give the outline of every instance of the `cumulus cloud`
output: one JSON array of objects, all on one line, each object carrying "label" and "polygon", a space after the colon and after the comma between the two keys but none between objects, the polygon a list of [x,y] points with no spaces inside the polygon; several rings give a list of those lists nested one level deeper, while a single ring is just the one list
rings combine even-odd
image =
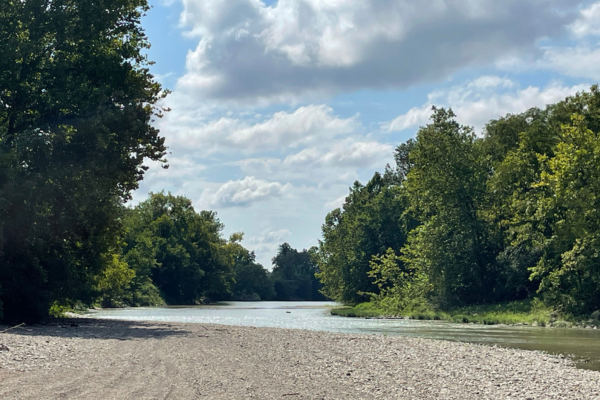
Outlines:
[{"label": "cumulus cloud", "polygon": [[588,7],[582,10],[581,10],[579,18],[570,25],[570,29],[574,36],[578,37],[595,36],[600,36],[600,1],[592,4]]},{"label": "cumulus cloud", "polygon": [[220,186],[218,189],[205,189],[201,196],[200,203],[204,206],[211,208],[248,207],[254,203],[263,201],[280,196],[292,186],[289,184],[283,185],[278,182],[270,182],[265,180],[257,179],[251,176],[247,176],[243,180],[229,181]]},{"label": "cumulus cloud", "polygon": [[292,235],[291,231],[287,229],[283,229],[275,230],[265,229],[258,235],[249,237],[248,239],[244,239],[244,246],[250,250],[254,251],[257,256],[257,260],[267,267],[271,264],[268,260],[276,254],[279,245],[289,240]]},{"label": "cumulus cloud", "polygon": [[202,123],[198,126],[189,126],[181,131],[173,130],[170,140],[170,145],[187,149],[201,149],[207,152],[238,150],[247,152],[277,150],[296,147],[322,141],[336,136],[350,134],[360,128],[360,124],[355,117],[347,118],[342,118],[335,116],[332,109],[325,105],[310,105],[297,108],[294,112],[279,111],[259,122],[246,118],[223,117]]},{"label": "cumulus cloud", "polygon": [[269,7],[259,0],[182,0],[184,7],[180,21],[189,36],[199,38],[198,46],[187,54],[187,73],[179,80],[177,88],[204,99],[225,100],[253,104],[288,100],[313,93],[326,94],[363,88],[403,88],[423,81],[440,80],[464,67],[488,65],[502,57],[533,53],[540,39],[559,35],[577,19],[572,0],[507,0],[500,2],[493,0],[387,0],[374,2],[350,0],[323,1],[319,0],[281,0]]},{"label": "cumulus cloud", "polygon": [[389,131],[400,131],[428,124],[432,106],[438,106],[451,107],[457,115],[458,119],[461,123],[475,127],[479,132],[489,120],[511,113],[519,113],[533,107],[543,107],[548,104],[555,103],[567,97],[590,87],[586,85],[566,86],[557,83],[552,83],[544,88],[530,86],[521,90],[516,82],[498,77],[491,76],[489,77],[481,77],[467,84],[453,87],[445,91],[431,92],[427,103],[421,106],[413,108],[389,122],[382,124],[383,128]]},{"label": "cumulus cloud", "polygon": [[549,71],[576,78],[583,78],[597,81],[600,74],[600,50],[598,50],[598,38],[600,34],[600,2],[596,2],[574,14],[578,16],[567,28],[572,40],[564,42],[552,42],[539,47],[537,52],[522,57],[511,55],[498,59],[495,65],[500,69],[513,73],[531,71]]},{"label": "cumulus cloud", "polygon": [[391,152],[391,146],[373,141],[360,141],[346,140],[334,143],[329,149],[324,151],[315,147],[305,149],[296,154],[287,157],[283,162],[284,165],[295,168],[304,167],[316,164],[329,167],[356,168],[363,168],[372,166],[378,162],[387,153]]},{"label": "cumulus cloud", "polygon": [[260,236],[255,236],[248,239],[248,242],[254,244],[276,243],[280,244],[281,243],[291,236],[291,232],[287,229],[281,229],[276,231],[264,230]]},{"label": "cumulus cloud", "polygon": [[538,63],[537,67],[540,69],[551,69],[562,74],[574,77],[592,79],[597,81],[600,77],[600,50],[595,46],[592,47],[584,46],[579,47],[557,48],[550,48],[546,49],[543,60]]},{"label": "cumulus cloud", "polygon": [[255,158],[245,159],[237,162],[243,173],[255,176],[270,177],[276,179],[298,180],[321,183],[348,182],[357,178],[357,171],[366,168],[383,169],[386,160],[392,160],[393,149],[391,145],[374,141],[367,141],[352,139],[347,139],[323,144],[324,145],[305,148],[282,159],[276,158]]}]

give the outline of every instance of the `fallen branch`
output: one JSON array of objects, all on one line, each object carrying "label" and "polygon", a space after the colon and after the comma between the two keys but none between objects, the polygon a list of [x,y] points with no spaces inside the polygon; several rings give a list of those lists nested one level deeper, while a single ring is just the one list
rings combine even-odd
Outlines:
[{"label": "fallen branch", "polygon": [[283,396],[293,396],[300,395],[300,393],[288,393],[286,394],[281,395]]},{"label": "fallen branch", "polygon": [[0,333],[4,333],[10,331],[10,330],[18,328],[25,325],[25,323],[21,323],[21,324],[8,328],[2,331],[0,331]]}]

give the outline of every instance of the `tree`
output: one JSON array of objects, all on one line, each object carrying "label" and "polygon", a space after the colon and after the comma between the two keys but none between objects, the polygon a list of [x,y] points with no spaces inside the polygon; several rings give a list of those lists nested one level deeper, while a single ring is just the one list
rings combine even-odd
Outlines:
[{"label": "tree", "polygon": [[323,285],[322,292],[328,297],[345,304],[355,304],[369,300],[369,293],[378,293],[378,288],[368,274],[370,270],[372,257],[382,255],[390,248],[398,251],[405,244],[408,232],[414,227],[415,221],[405,213],[407,206],[407,199],[403,188],[397,185],[397,177],[375,173],[372,179],[365,185],[355,182],[342,208],[334,210],[327,215],[322,230],[323,237],[316,252],[316,259],[319,271],[317,277]]},{"label": "tree", "polygon": [[300,252],[292,248],[288,243],[284,243],[278,247],[277,255],[272,259],[273,265],[272,278],[276,294],[275,300],[324,300],[324,297],[319,293],[320,285],[315,276],[317,271],[317,267],[313,260],[311,253],[315,251],[305,249]]},{"label": "tree", "polygon": [[487,175],[476,144],[476,137],[472,129],[456,122],[454,113],[450,110],[433,108],[432,122],[418,131],[415,144],[409,155],[412,166],[407,175],[406,186],[413,213],[424,224],[417,230],[412,231],[408,247],[404,250],[407,262],[422,266],[428,275],[437,297],[436,303],[445,306],[468,304],[491,298],[494,294],[494,283],[497,272],[494,268],[495,250],[485,223],[479,216]]},{"label": "tree", "polygon": [[[140,290],[149,278],[167,304],[193,304],[208,298],[215,300],[225,299],[231,297],[234,281],[233,258],[227,246],[227,241],[221,237],[222,225],[214,212],[206,211],[196,212],[188,198],[161,193],[151,193],[148,200],[141,203],[132,210],[134,217],[129,222],[124,258],[137,268],[136,275],[141,281],[135,283],[133,287],[134,291]],[[149,296],[141,291],[141,296]]]},{"label": "tree", "polygon": [[237,300],[273,300],[276,294],[273,283],[267,270],[260,264],[256,262],[255,252],[251,252],[236,243],[236,247],[234,255],[235,261],[235,282],[233,298]]},{"label": "tree", "polygon": [[600,146],[597,133],[590,130],[583,116],[574,114],[570,125],[563,125],[562,130],[563,139],[557,146],[553,157],[538,155],[545,167],[538,185],[545,189],[546,196],[539,198],[533,219],[545,219],[549,229],[537,232],[541,238],[542,254],[536,265],[530,268],[533,277],[541,280],[539,291],[544,294],[550,304],[569,312],[582,313],[594,311],[600,299],[600,259],[597,254],[600,243],[600,215],[597,210],[600,205],[600,170],[598,161],[600,157]]},{"label": "tree", "polygon": [[150,45],[140,25],[141,14],[149,8],[145,0],[7,0],[0,3],[0,148],[0,253],[0,300],[4,305],[4,319],[34,321],[44,317],[52,301],[91,300],[97,278],[113,261],[105,254],[118,252],[119,212],[122,202],[128,199],[146,170],[143,159],[161,160],[165,153],[164,140],[150,122],[161,115],[162,109],[156,105],[165,94],[148,71],[148,62],[141,51]]}]

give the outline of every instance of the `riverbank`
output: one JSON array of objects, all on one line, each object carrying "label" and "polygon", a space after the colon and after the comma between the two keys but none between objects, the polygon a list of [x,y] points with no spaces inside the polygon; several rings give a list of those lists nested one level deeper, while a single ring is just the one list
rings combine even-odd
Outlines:
[{"label": "riverbank", "polygon": [[464,307],[444,311],[424,309],[401,312],[390,311],[379,307],[372,303],[362,303],[355,307],[341,307],[332,309],[330,314],[344,317],[367,318],[398,318],[422,320],[440,320],[458,323],[471,323],[489,325],[515,325],[568,328],[572,327],[594,329],[600,328],[600,313],[595,313],[588,317],[574,317],[570,315],[560,315],[549,309],[537,307],[527,300],[514,302]]},{"label": "riverbank", "polygon": [[229,399],[257,398],[264,399],[393,399],[397,398],[428,399],[436,398],[453,399],[475,398],[480,399],[595,399],[600,397],[600,372],[575,369],[568,360],[534,352],[481,346],[463,343],[378,335],[354,335],[312,331],[196,324],[130,322],[87,319],[73,319],[42,326],[28,326],[0,334],[0,356],[0,398],[5,399],[122,399],[126,398]]}]

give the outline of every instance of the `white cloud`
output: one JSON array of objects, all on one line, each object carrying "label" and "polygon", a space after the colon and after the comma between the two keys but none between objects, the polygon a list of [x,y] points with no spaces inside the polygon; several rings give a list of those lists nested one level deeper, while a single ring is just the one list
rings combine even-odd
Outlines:
[{"label": "white cloud", "polygon": [[397,117],[392,121],[382,124],[383,128],[389,131],[399,131],[428,124],[432,106],[451,107],[461,123],[472,126],[479,132],[489,120],[511,113],[518,113],[523,112],[533,107],[540,107],[560,101],[566,97],[589,88],[589,85],[564,86],[558,83],[552,83],[544,88],[530,86],[521,90],[515,82],[495,77],[482,77],[472,82],[459,86],[455,86],[446,91],[439,91],[431,94],[427,103],[422,106],[412,108],[406,113]]},{"label": "white cloud", "polygon": [[264,230],[260,236],[255,236],[248,239],[248,242],[254,244],[275,243],[280,244],[292,235],[291,231],[287,229],[281,229],[276,231]]},{"label": "white cloud", "polygon": [[[264,260],[275,255],[279,246],[283,243],[289,240],[292,235],[291,231],[287,229],[272,230],[266,229],[260,235],[249,237],[248,240],[244,240],[244,246],[257,254],[257,258]],[[262,264],[267,267],[271,264]]]},{"label": "white cloud", "polygon": [[191,178],[200,176],[206,169],[206,166],[188,157],[172,157],[170,156],[167,163],[169,168],[161,168],[158,163],[154,163],[153,168],[150,168],[146,174],[148,178],[158,179],[165,178],[172,179],[180,177],[181,178]]},{"label": "white cloud", "polygon": [[341,208],[345,202],[346,200],[347,195],[344,195],[332,201],[327,202],[324,204],[324,208],[329,211],[329,210],[333,210],[337,208]]},{"label": "white cloud", "polygon": [[593,48],[584,46],[579,47],[557,48],[548,48],[545,52],[543,60],[538,63],[538,69],[551,69],[565,75],[574,77],[591,79],[596,81],[600,79],[600,50],[595,45]]},{"label": "white cloud", "polygon": [[579,16],[569,10],[583,1],[561,0],[507,0],[500,2],[493,0],[386,0],[374,2],[350,0],[281,0],[269,7],[259,0],[182,0],[184,8],[180,21],[189,36],[199,38],[198,46],[187,55],[187,72],[179,81],[177,88],[198,98],[228,101],[253,105],[301,98],[305,95],[327,94],[363,88],[402,88],[424,81],[441,80],[464,67],[488,65],[503,57],[528,54],[536,51],[536,44],[540,39],[559,35]]},{"label": "white cloud", "polygon": [[[600,52],[597,41],[600,34],[600,2],[595,2],[573,14],[578,17],[567,27],[573,40],[564,46],[555,42],[540,47],[532,54],[521,56],[509,54],[497,60],[496,65],[499,69],[513,73],[518,72],[542,70],[555,72],[572,77],[590,79],[596,82],[600,76]],[[578,4],[572,4],[575,9]]]},{"label": "white cloud", "polygon": [[258,261],[264,266],[270,269],[271,264],[270,260],[277,252],[278,247],[285,242],[286,242],[291,238],[292,234],[291,230],[285,229],[274,230],[264,229],[260,235],[249,237],[248,240],[244,240],[244,246],[250,250],[255,252]]},{"label": "white cloud", "polygon": [[189,150],[195,149],[207,152],[236,150],[245,152],[277,150],[315,143],[341,135],[347,135],[360,129],[360,124],[356,120],[356,116],[349,118],[342,118],[335,116],[332,109],[325,105],[311,105],[300,107],[292,112],[280,111],[259,122],[253,123],[252,119],[224,117],[206,122],[199,122],[199,126],[189,125],[180,130],[169,127],[169,119],[163,123],[172,134],[168,145]]},{"label": "white cloud", "polygon": [[600,35],[600,2],[597,2],[584,9],[580,12],[580,16],[574,23],[570,25],[570,29],[574,36],[577,37],[596,36]]},{"label": "white cloud", "polygon": [[383,128],[389,131],[402,131],[414,127],[420,126],[426,124],[431,114],[431,104],[425,104],[427,105],[412,108],[406,113],[399,116],[390,122],[382,124]]},{"label": "white cloud", "polygon": [[293,181],[305,181],[320,184],[329,184],[335,182],[350,182],[358,177],[358,171],[369,168],[383,169],[385,163],[392,160],[393,149],[391,145],[373,141],[364,141],[352,139],[326,142],[319,146],[307,147],[282,159],[276,158],[255,158],[245,159],[237,162],[243,173],[254,176]]},{"label": "white cloud", "polygon": [[243,180],[229,181],[220,186],[217,190],[209,189],[205,189],[201,196],[200,202],[204,207],[209,208],[248,207],[254,203],[263,201],[280,196],[292,186],[289,184],[283,185],[278,182],[271,182],[264,180],[257,179],[248,175]]},{"label": "white cloud", "polygon": [[287,157],[282,164],[289,167],[296,168],[306,167],[315,164],[326,167],[349,168],[366,168],[378,163],[381,159],[386,157],[392,150],[391,146],[373,141],[360,141],[346,140],[334,143],[329,149],[323,151],[316,147],[308,148],[303,150],[296,154]]}]

